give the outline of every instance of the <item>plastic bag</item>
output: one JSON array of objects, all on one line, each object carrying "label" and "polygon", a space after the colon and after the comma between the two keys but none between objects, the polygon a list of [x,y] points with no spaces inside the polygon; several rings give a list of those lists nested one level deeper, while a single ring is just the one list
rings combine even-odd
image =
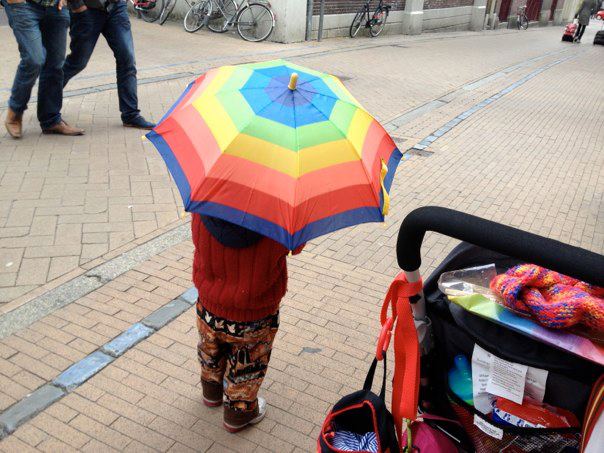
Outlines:
[{"label": "plastic bag", "polygon": [[490,290],[489,285],[492,279],[498,275],[494,264],[480,266],[447,272],[443,273],[439,278],[438,285],[441,292],[448,296],[465,296],[475,294],[480,294],[495,302],[499,302],[500,298]]}]

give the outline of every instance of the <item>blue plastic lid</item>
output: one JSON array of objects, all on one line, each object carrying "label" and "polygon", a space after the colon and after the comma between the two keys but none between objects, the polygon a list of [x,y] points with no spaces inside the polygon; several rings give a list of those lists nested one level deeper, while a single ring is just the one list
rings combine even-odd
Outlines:
[{"label": "blue plastic lid", "polygon": [[459,354],[454,359],[454,365],[448,373],[448,380],[450,389],[460,398],[468,404],[473,405],[472,378],[471,366],[465,355]]}]

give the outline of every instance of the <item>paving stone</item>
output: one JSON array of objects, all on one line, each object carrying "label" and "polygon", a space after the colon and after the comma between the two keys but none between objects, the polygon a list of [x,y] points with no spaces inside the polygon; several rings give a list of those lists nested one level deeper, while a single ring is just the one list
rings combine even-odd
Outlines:
[{"label": "paving stone", "polygon": [[17,285],[25,285],[40,284],[46,282],[46,279],[50,263],[50,258],[40,258],[30,259],[26,258],[22,260],[17,281]]},{"label": "paving stone", "polygon": [[54,236],[56,230],[57,220],[57,216],[35,216],[31,224],[29,234],[33,236],[43,235],[50,235]]},{"label": "paving stone", "polygon": [[198,298],[198,294],[197,290],[198,289],[193,286],[186,291],[180,296],[179,297],[187,302],[192,305],[196,303]]},{"label": "paving stone", "polygon": [[156,330],[159,329],[178,316],[186,310],[190,308],[190,304],[180,299],[176,299],[167,304],[144,318],[140,321],[145,325]]},{"label": "paving stone", "polygon": [[132,347],[139,342],[151,335],[154,331],[149,324],[145,325],[137,323],[110,342],[105,344],[101,349],[104,353],[111,355],[109,356],[117,357],[121,356],[124,352]]},{"label": "paving stone", "polygon": [[112,357],[99,351],[97,351],[76,363],[59,375],[53,382],[56,385],[68,391],[70,391],[84,382],[97,373],[113,361]]},{"label": "paving stone", "polygon": [[57,400],[64,396],[64,391],[53,385],[47,384],[32,393],[26,398],[20,401],[5,411],[0,416],[0,427],[4,436],[13,432],[17,427],[34,416]]},{"label": "paving stone", "polygon": [[50,259],[50,265],[47,277],[47,281],[51,281],[58,277],[67,273],[77,268],[80,259],[76,256],[69,256],[67,257],[54,257]]}]

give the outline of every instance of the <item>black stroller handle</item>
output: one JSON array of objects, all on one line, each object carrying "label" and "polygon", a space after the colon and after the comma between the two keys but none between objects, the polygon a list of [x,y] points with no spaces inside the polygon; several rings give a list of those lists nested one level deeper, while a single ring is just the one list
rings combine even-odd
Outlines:
[{"label": "black stroller handle", "polygon": [[586,282],[599,286],[604,286],[604,256],[587,250],[491,221],[450,209],[439,207],[421,207],[408,214],[403,221],[399,230],[397,245],[397,258],[399,266],[405,271],[410,272],[418,270],[421,264],[421,247],[426,231],[433,231],[524,261],[545,267]]}]

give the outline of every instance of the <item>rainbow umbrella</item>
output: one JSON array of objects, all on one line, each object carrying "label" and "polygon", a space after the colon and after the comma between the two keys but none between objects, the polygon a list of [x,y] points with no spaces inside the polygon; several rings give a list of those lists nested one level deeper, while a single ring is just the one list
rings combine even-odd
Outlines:
[{"label": "rainbow umbrella", "polygon": [[220,218],[258,232],[279,242],[291,250],[311,239],[338,229],[366,222],[381,222],[388,211],[390,186],[402,155],[384,128],[354,99],[338,78],[283,61],[276,61],[223,67],[211,70],[190,84],[175,104],[147,136],[163,157],[181,193],[185,210]]}]

